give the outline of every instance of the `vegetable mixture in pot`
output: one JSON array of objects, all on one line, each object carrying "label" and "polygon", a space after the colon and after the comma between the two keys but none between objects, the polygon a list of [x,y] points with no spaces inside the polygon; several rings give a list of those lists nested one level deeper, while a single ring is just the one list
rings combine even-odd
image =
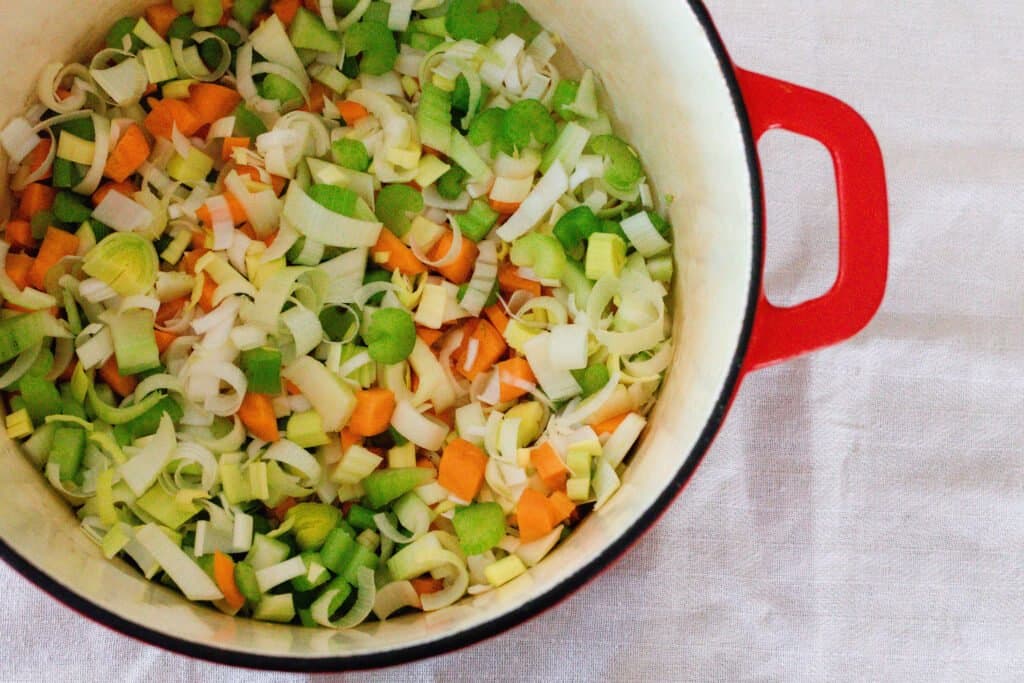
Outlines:
[{"label": "vegetable mixture in pot", "polygon": [[461,0],[176,0],[114,23],[103,49],[86,64],[52,64],[42,73],[37,104],[0,131],[15,202],[0,243],[0,384],[7,407],[6,432],[76,510],[83,530],[109,558],[122,557],[191,600],[257,619],[345,629],[407,609],[432,611],[513,580],[543,559],[586,514],[612,497],[671,358],[666,296],[673,271],[669,224],[656,212],[638,155],[612,129],[591,70],[570,81],[555,66],[561,45],[517,4]]}]

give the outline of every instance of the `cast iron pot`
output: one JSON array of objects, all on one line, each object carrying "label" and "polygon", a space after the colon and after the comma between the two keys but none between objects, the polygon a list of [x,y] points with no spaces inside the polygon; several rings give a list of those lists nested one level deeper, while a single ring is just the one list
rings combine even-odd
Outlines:
[{"label": "cast iron pot", "polygon": [[[390,665],[453,650],[508,629],[558,602],[610,564],[652,524],[682,490],[711,443],[744,376],[757,369],[852,337],[869,322],[883,297],[888,261],[887,200],[881,152],[869,127],[852,109],[831,97],[737,68],[731,61],[704,6],[696,0],[522,0],[542,24],[561,35],[579,60],[595,69],[606,86],[623,134],[638,148],[659,196],[674,195],[675,255],[678,265],[673,297],[675,358],[650,426],[616,496],[526,577],[437,613],[411,615],[345,632],[300,628],[232,618],[189,602],[165,587],[146,581],[125,563],[107,561],[81,531],[70,510],[8,440],[0,452],[0,500],[0,555],[23,575],[66,605],[120,632],[173,651],[223,663],[280,670],[331,671]],[[763,294],[764,231],[762,185],[756,142],[770,128],[782,128],[818,140],[832,153],[839,199],[839,274],[826,295],[792,308],[773,307]],[[4,0],[0,66],[0,123],[21,112],[34,95],[37,78],[47,62],[85,59],[114,20],[149,5],[145,0],[55,1]]]}]

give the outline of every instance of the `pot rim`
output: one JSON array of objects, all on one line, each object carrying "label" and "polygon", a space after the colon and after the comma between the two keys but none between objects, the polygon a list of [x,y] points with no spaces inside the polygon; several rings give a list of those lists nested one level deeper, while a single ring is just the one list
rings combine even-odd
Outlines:
[{"label": "pot rim", "polygon": [[71,609],[97,623],[136,640],[181,655],[214,663],[249,669],[304,673],[332,673],[390,667],[447,654],[501,634],[541,614],[575,593],[618,560],[652,527],[684,489],[709,448],[724,421],[733,397],[740,385],[762,284],[764,249],[763,183],[759,159],[746,104],[730,56],[709,12],[701,0],[685,0],[703,29],[727,85],[741,130],[751,186],[753,223],[750,282],[742,328],[725,383],[703,431],[669,485],[648,507],[638,520],[587,564],[555,586],[512,610],[468,630],[427,642],[377,653],[311,658],[252,654],[193,642],[141,626],[80,596],[22,557],[0,537],[0,558],[31,583]]}]

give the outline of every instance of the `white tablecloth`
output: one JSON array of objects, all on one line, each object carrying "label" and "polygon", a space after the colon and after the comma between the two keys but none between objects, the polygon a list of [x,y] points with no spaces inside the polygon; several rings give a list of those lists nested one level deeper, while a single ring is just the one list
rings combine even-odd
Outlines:
[{"label": "white tablecloth", "polygon": [[[892,265],[888,296],[874,324],[853,342],[749,377],[719,438],[687,490],[657,527],[613,568],[559,607],[508,633],[460,653],[367,675],[365,679],[406,680],[1020,680],[1024,677],[1024,465],[1024,280],[1021,273],[1024,254],[1024,5],[1018,0],[903,2],[827,0],[712,0],[709,6],[738,64],[828,92],[852,104],[871,122],[885,151],[891,191]],[[198,663],[123,638],[65,609],[7,568],[0,565],[0,679],[5,681],[300,680],[305,677],[255,673]],[[780,135],[764,142],[771,228],[768,286],[779,301],[823,292],[835,270],[835,200],[824,152],[810,142]]]}]

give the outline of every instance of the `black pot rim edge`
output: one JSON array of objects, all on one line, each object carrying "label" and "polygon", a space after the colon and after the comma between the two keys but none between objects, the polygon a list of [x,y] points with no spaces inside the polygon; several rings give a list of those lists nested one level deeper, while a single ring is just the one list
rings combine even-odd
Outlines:
[{"label": "black pot rim edge", "polygon": [[78,613],[102,625],[147,644],[190,657],[230,666],[283,672],[332,673],[388,667],[444,655],[498,635],[533,618],[572,595],[616,561],[649,530],[686,486],[724,421],[731,399],[739,386],[761,288],[764,249],[763,226],[763,188],[759,161],[745,102],[729,55],[708,11],[700,0],[686,0],[700,23],[715,53],[723,76],[727,83],[743,136],[751,187],[753,222],[750,284],[743,327],[725,384],[705,427],[686,460],[669,485],[634,525],[588,564],[553,588],[509,612],[469,630],[426,643],[373,654],[315,658],[256,655],[191,642],[140,626],[81,597],[27,561],[0,538],[0,557],[27,580]]}]

